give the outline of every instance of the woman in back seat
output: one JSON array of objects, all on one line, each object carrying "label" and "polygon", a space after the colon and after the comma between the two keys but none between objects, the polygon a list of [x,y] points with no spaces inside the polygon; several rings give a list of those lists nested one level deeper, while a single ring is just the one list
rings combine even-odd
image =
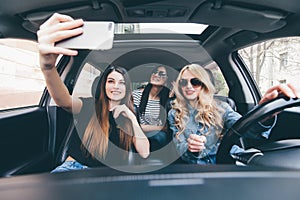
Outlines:
[{"label": "woman in back seat", "polygon": [[139,90],[134,90],[133,93],[134,103],[137,108],[138,117],[143,131],[149,139],[150,145],[150,149],[152,152],[157,150],[163,147],[169,143],[171,138],[172,137],[168,136],[166,123],[167,119],[167,109],[166,107],[168,102],[170,89],[166,87],[168,79],[167,67],[161,65],[153,68],[150,78],[150,82],[146,86],[143,91]]}]

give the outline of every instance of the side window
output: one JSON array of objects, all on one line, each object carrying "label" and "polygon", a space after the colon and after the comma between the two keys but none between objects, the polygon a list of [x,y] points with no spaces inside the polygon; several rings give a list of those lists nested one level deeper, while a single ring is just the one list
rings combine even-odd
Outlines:
[{"label": "side window", "polygon": [[94,80],[97,76],[99,76],[101,72],[92,65],[88,63],[85,63],[83,68],[81,71],[77,81],[73,92],[73,96],[78,97],[90,97],[92,96],[91,92],[91,88]]},{"label": "side window", "polygon": [[15,39],[0,39],[0,106],[0,110],[3,110],[38,105],[39,103],[45,87],[45,83],[44,78],[39,66],[38,61],[38,52],[36,43],[32,41]]},{"label": "side window", "polygon": [[211,77],[211,80],[214,85],[216,90],[216,94],[219,95],[224,96],[228,96],[229,89],[224,77],[219,67],[216,62],[211,62],[211,63],[207,65],[204,67],[208,72]]},{"label": "side window", "polygon": [[297,82],[300,80],[300,37],[288,37],[284,38],[270,40],[239,50],[238,54],[239,53],[249,68],[252,73],[255,80],[260,89],[261,93],[265,93],[268,88],[275,85],[282,83]]}]

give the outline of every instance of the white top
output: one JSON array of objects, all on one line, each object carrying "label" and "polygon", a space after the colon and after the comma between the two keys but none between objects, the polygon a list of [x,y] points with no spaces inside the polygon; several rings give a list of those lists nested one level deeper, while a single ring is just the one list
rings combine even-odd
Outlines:
[{"label": "white top", "polygon": [[[141,114],[140,112],[139,116],[141,125],[142,124],[153,125],[162,126],[163,124],[161,120],[159,119],[160,107],[160,100],[148,100],[145,111],[145,113]],[[134,104],[139,110],[139,103],[140,105],[142,95],[142,91],[140,90],[134,90],[133,93]]]}]

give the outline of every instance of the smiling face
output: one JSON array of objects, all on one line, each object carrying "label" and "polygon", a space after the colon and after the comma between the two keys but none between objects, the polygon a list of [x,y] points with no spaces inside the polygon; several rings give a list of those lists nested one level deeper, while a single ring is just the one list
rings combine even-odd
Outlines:
[{"label": "smiling face", "polygon": [[194,76],[189,70],[185,70],[182,74],[181,78],[179,82],[183,82],[185,84],[180,84],[180,87],[183,95],[190,103],[195,101],[199,95],[200,92],[202,87],[200,83],[202,82]]},{"label": "smiling face", "polygon": [[152,73],[150,78],[150,82],[152,85],[161,86],[165,85],[167,80],[167,72],[165,68],[166,67],[160,66],[162,67],[158,67],[157,70]]},{"label": "smiling face", "polygon": [[124,78],[122,74],[118,72],[114,71],[112,71],[108,76],[106,81],[105,88],[106,94],[108,98],[112,101],[120,103],[119,102],[125,97],[126,91],[126,86]]}]

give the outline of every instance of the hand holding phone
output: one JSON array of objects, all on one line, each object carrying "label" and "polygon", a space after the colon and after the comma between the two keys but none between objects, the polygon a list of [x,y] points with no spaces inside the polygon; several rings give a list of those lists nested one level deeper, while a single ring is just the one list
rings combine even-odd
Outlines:
[{"label": "hand holding phone", "polygon": [[114,33],[114,22],[104,21],[85,21],[83,27],[83,33],[80,35],[70,38],[61,41],[56,43],[55,46],[72,49],[80,49],[101,50],[106,50],[111,49],[113,45]]}]

